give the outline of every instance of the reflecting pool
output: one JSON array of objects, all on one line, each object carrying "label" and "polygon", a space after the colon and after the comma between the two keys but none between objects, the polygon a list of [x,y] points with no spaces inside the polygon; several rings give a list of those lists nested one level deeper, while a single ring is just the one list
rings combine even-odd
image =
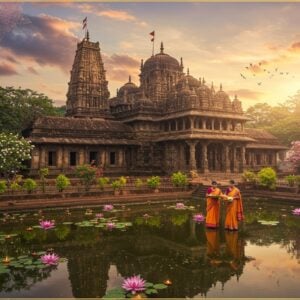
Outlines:
[{"label": "reflecting pool", "polygon": [[[79,208],[0,214],[0,297],[103,297],[109,291],[121,288],[124,278],[134,275],[141,275],[148,283],[169,283],[166,288],[158,289],[157,293],[149,293],[150,297],[300,297],[300,217],[292,214],[293,209],[300,206],[290,203],[253,198],[244,201],[246,219],[238,232],[226,232],[222,229],[215,231],[207,231],[202,223],[196,223],[192,217],[197,213],[205,214],[204,200],[185,202],[187,208],[175,209],[175,203],[116,206],[103,211],[103,207]],[[58,265],[49,266],[41,261],[41,256],[56,253],[60,258]],[[41,220],[54,220],[55,228],[43,229],[40,225]],[[220,218],[224,221],[224,208]]]}]

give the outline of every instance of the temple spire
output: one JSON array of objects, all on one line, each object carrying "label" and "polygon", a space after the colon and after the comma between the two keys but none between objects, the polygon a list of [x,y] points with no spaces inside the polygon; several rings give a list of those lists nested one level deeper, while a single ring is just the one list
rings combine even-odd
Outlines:
[{"label": "temple spire", "polygon": [[86,34],[86,40],[89,41],[89,31],[87,29]]},{"label": "temple spire", "polygon": [[189,68],[187,68],[187,75],[189,75]]},{"label": "temple spire", "polygon": [[165,53],[162,51],[164,51],[164,47],[163,42],[161,42],[160,51],[161,54]]},{"label": "temple spire", "polygon": [[220,85],[220,91],[224,90],[222,88],[222,82]]},{"label": "temple spire", "polygon": [[183,58],[181,56],[180,61],[180,66],[183,70],[184,65],[183,67]]},{"label": "temple spire", "polygon": [[144,62],[142,58],[141,60],[141,64],[140,68],[142,69],[144,64]]},{"label": "temple spire", "polygon": [[131,83],[131,75],[129,75],[129,83]]}]

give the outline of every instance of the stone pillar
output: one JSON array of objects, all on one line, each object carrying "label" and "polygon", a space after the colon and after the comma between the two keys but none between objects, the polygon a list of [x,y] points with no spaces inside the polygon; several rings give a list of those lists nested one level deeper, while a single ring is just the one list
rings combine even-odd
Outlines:
[{"label": "stone pillar", "polygon": [[175,130],[178,131],[178,120],[175,120]]},{"label": "stone pillar", "polygon": [[63,151],[62,147],[59,147],[57,150],[57,168],[62,168],[63,164]]},{"label": "stone pillar", "polygon": [[190,117],[190,125],[191,123],[190,129],[193,130],[194,128],[194,117]]},{"label": "stone pillar", "polygon": [[224,163],[225,167],[225,173],[230,173],[230,167],[229,152],[229,145],[225,144],[224,149],[224,153],[225,165]]},{"label": "stone pillar", "polygon": [[106,162],[105,149],[101,149],[100,155],[100,159],[103,166],[107,163]]},{"label": "stone pillar", "polygon": [[231,121],[228,120],[227,123],[227,131],[230,131],[231,129]]},{"label": "stone pillar", "polygon": [[123,155],[123,149],[121,149],[117,152],[119,152],[118,165],[121,167],[123,167],[124,162]]},{"label": "stone pillar", "polygon": [[246,167],[246,156],[245,158],[246,151],[245,146],[241,146],[241,169],[242,173],[244,170],[245,165]]},{"label": "stone pillar", "polygon": [[63,155],[63,168],[65,169],[69,167],[69,152],[67,148],[65,147],[64,146]]},{"label": "stone pillar", "polygon": [[207,173],[209,172],[208,167],[207,151],[207,146],[209,145],[205,142],[203,142],[202,145],[202,161],[203,173]]},{"label": "stone pillar", "polygon": [[206,129],[206,119],[202,119],[202,129]]},{"label": "stone pillar", "polygon": [[182,129],[185,130],[186,128],[186,123],[184,117],[182,120],[183,124],[182,122]]},{"label": "stone pillar", "polygon": [[31,159],[31,169],[39,169],[40,163],[40,155],[41,155],[40,151],[37,146],[31,151],[32,158]]},{"label": "stone pillar", "polygon": [[214,128],[215,120],[213,118],[211,121],[212,130],[216,129]]},{"label": "stone pillar", "polygon": [[238,166],[237,155],[237,151],[236,146],[233,146],[233,170],[234,173],[238,173]]},{"label": "stone pillar", "polygon": [[46,166],[47,165],[46,162],[46,150],[45,146],[41,146],[40,151],[40,168],[42,168]]},{"label": "stone pillar", "polygon": [[169,120],[168,125],[168,131],[171,131],[171,122]]},{"label": "stone pillar", "polygon": [[81,165],[83,165],[85,161],[85,153],[84,149],[80,149],[79,152],[78,164]]},{"label": "stone pillar", "polygon": [[195,158],[196,149],[195,149],[197,142],[195,141],[189,141],[186,143],[188,143],[190,151],[190,157],[189,166],[190,170],[194,170],[197,169],[196,162],[196,156]]}]

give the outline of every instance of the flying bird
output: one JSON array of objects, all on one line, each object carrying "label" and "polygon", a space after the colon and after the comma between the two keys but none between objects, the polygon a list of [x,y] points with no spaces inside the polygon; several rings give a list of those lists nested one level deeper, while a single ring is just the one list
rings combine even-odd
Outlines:
[{"label": "flying bird", "polygon": [[241,72],[240,74],[243,79],[247,79],[246,78]]},{"label": "flying bird", "polygon": [[260,82],[256,84],[260,85],[259,86],[263,83],[261,82]]}]

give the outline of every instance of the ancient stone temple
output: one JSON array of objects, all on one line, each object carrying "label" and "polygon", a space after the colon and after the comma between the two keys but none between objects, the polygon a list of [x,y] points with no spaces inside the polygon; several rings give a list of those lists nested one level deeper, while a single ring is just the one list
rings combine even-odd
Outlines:
[{"label": "ancient stone temple", "polygon": [[97,165],[102,165],[106,173],[119,174],[168,173],[179,170],[183,171],[196,170],[200,173],[239,173],[246,169],[256,169],[266,166],[276,167],[279,156],[285,149],[273,135],[261,130],[245,129],[245,123],[249,120],[243,113],[241,102],[236,96],[232,100],[221,86],[217,88],[212,84],[208,85],[203,78],[197,79],[190,74],[188,68],[185,74],[182,59],[178,60],[166,53],[162,43],[159,52],[140,64],[140,84],[133,83],[130,76],[128,81],[118,91],[116,97],[109,99],[108,84],[98,42],[90,42],[88,34],[78,45],[71,73],[71,78],[67,95],[67,112],[65,117],[44,117],[36,120],[31,129],[30,139],[35,145],[32,158],[31,169],[33,173],[42,167],[49,167],[52,173],[73,172],[75,166],[95,160]]}]

